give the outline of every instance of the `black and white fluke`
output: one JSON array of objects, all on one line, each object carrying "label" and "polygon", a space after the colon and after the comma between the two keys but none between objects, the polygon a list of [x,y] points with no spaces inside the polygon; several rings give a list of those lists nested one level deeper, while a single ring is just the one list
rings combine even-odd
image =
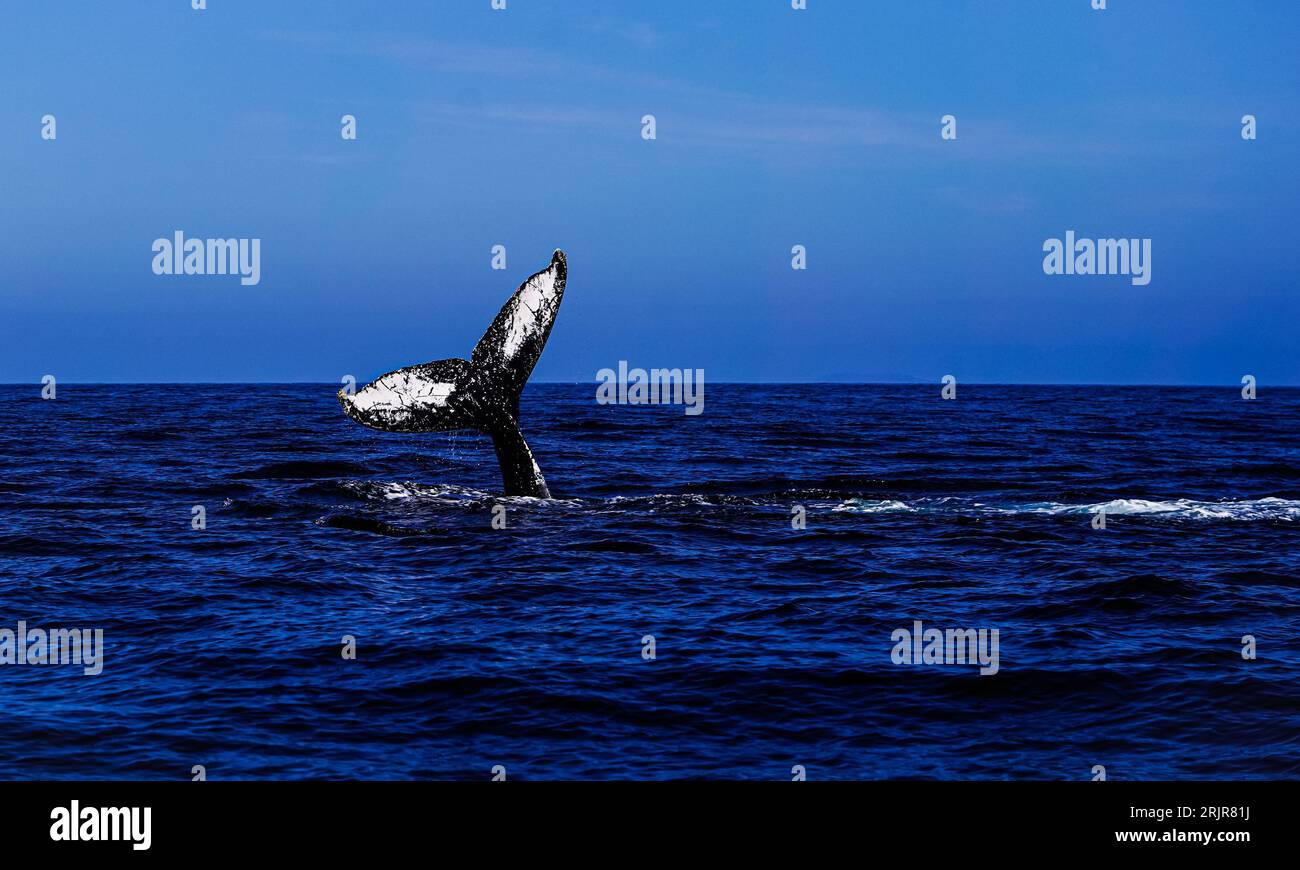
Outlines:
[{"label": "black and white fluke", "polygon": [[378,430],[407,433],[473,429],[490,435],[500,465],[506,495],[550,498],[548,487],[519,428],[519,396],[545,346],[564,294],[567,269],[564,253],[557,249],[548,267],[528,278],[504,305],[474,349],[469,360],[450,358],[407,367],[381,376],[352,395],[339,390],[338,399],[348,416],[362,424]]}]

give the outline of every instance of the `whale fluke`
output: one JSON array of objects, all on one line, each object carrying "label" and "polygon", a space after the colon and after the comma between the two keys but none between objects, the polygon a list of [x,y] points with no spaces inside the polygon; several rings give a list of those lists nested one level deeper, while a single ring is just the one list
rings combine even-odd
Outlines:
[{"label": "whale fluke", "polygon": [[490,435],[502,473],[505,495],[550,498],[548,487],[518,426],[519,396],[546,344],[563,296],[567,272],[565,255],[557,248],[548,267],[526,279],[503,306],[473,350],[470,359],[445,359],[407,367],[383,375],[351,395],[339,390],[338,399],[350,418],[371,428],[394,432],[430,432],[469,428]]}]

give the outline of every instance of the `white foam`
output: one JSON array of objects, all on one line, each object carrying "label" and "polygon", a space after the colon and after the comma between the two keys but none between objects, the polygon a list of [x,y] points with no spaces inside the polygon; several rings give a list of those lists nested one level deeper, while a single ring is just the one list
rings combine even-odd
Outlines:
[{"label": "white foam", "polygon": [[1300,501],[1271,497],[1254,500],[1199,501],[1190,499],[1160,500],[1129,498],[1097,503],[1073,504],[1050,502],[999,505],[948,497],[931,499],[919,499],[910,503],[896,500],[847,499],[833,510],[860,513],[915,512],[946,513],[971,516],[1036,514],[1053,516],[1064,515],[1088,515],[1103,511],[1109,516],[1146,516],[1162,519],[1253,521],[1269,520],[1300,521]]},{"label": "white foam", "polygon": [[499,502],[504,501],[513,504],[564,505],[575,505],[581,502],[576,499],[547,499],[530,496],[503,496],[499,494],[451,484],[427,485],[411,481],[387,482],[364,480],[351,480],[340,483],[344,488],[362,498],[373,501],[383,500],[389,502],[429,504],[472,507],[477,510],[483,501]]},{"label": "white foam", "polygon": [[1291,520],[1300,519],[1300,501],[1268,497],[1257,500],[1229,500],[1213,502],[1184,499],[1165,501],[1142,499],[1118,499],[1102,503],[1079,505],[1049,504],[1035,510],[1042,513],[1059,514],[1095,513],[1102,510],[1109,516],[1138,515],[1150,515],[1197,519],[1259,520],[1276,519]]},{"label": "white foam", "polygon": [[425,485],[410,481],[398,482],[367,481],[343,481],[342,487],[364,498],[374,500],[382,499],[386,501],[413,500],[428,501],[452,504],[491,497],[489,493],[469,488],[449,484],[441,485]]},{"label": "white foam", "polygon": [[851,499],[833,508],[837,511],[844,511],[860,513],[910,512],[917,509],[901,501],[893,500],[881,500],[877,501],[860,499]]}]

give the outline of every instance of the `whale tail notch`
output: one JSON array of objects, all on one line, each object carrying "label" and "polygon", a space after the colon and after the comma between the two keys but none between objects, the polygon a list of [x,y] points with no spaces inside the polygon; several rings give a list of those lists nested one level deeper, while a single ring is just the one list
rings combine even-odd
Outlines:
[{"label": "whale tail notch", "polygon": [[376,430],[410,433],[473,429],[491,436],[501,470],[506,495],[550,498],[548,487],[519,428],[519,397],[543,350],[562,301],[567,274],[566,256],[557,248],[548,267],[526,279],[507,300],[473,350],[469,360],[447,359],[411,366],[384,374],[352,395],[339,390],[338,397],[345,412],[353,420]]}]

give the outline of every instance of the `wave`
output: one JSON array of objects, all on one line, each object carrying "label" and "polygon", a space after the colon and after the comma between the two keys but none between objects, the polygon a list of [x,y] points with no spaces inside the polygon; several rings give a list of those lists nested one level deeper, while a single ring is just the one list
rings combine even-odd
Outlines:
[{"label": "wave", "polygon": [[597,497],[540,499],[529,497],[505,497],[500,494],[452,484],[422,484],[411,481],[339,480],[329,483],[334,493],[341,491],[360,501],[383,503],[419,503],[434,506],[479,508],[500,502],[630,513],[681,510],[719,510],[744,508],[788,510],[791,503],[800,503],[809,509],[860,514],[911,514],[976,518],[1019,515],[1084,516],[1104,511],[1108,517],[1135,516],[1175,520],[1273,521],[1300,522],[1300,500],[1271,497],[1255,499],[1221,500],[1119,498],[1101,502],[1068,503],[1052,501],[1028,502],[1001,502],[964,496],[922,497],[912,499],[830,496],[825,491],[790,491],[753,496],[722,492],[689,492]]},{"label": "wave", "polygon": [[835,507],[834,510],[858,513],[882,513],[905,512],[916,512],[918,508],[898,500],[873,500],[853,498]]},{"label": "wave", "polygon": [[838,505],[834,510],[856,513],[922,512],[973,516],[1033,514],[1055,516],[1090,515],[1103,512],[1108,516],[1149,516],[1162,519],[1254,521],[1300,521],[1300,500],[1267,497],[1262,499],[1210,501],[1188,499],[1154,500],[1135,498],[1114,499],[1106,502],[1071,504],[1048,502],[1002,505],[951,498],[922,499],[911,502],[851,498]]},{"label": "wave", "polygon": [[346,477],[365,473],[367,469],[363,466],[353,462],[332,460],[328,461],[314,460],[293,460],[270,463],[253,469],[240,471],[230,475],[230,479],[244,479],[257,480],[261,479],[278,480],[329,478]]},{"label": "wave", "polygon": [[1201,501],[1186,499],[1163,501],[1140,499],[1117,499],[1101,503],[1082,505],[1063,505],[1051,503],[1032,507],[1028,512],[1045,513],[1050,515],[1073,514],[1091,514],[1103,511],[1110,516],[1147,515],[1179,519],[1268,520],[1300,520],[1300,500],[1267,497],[1254,500]]}]

